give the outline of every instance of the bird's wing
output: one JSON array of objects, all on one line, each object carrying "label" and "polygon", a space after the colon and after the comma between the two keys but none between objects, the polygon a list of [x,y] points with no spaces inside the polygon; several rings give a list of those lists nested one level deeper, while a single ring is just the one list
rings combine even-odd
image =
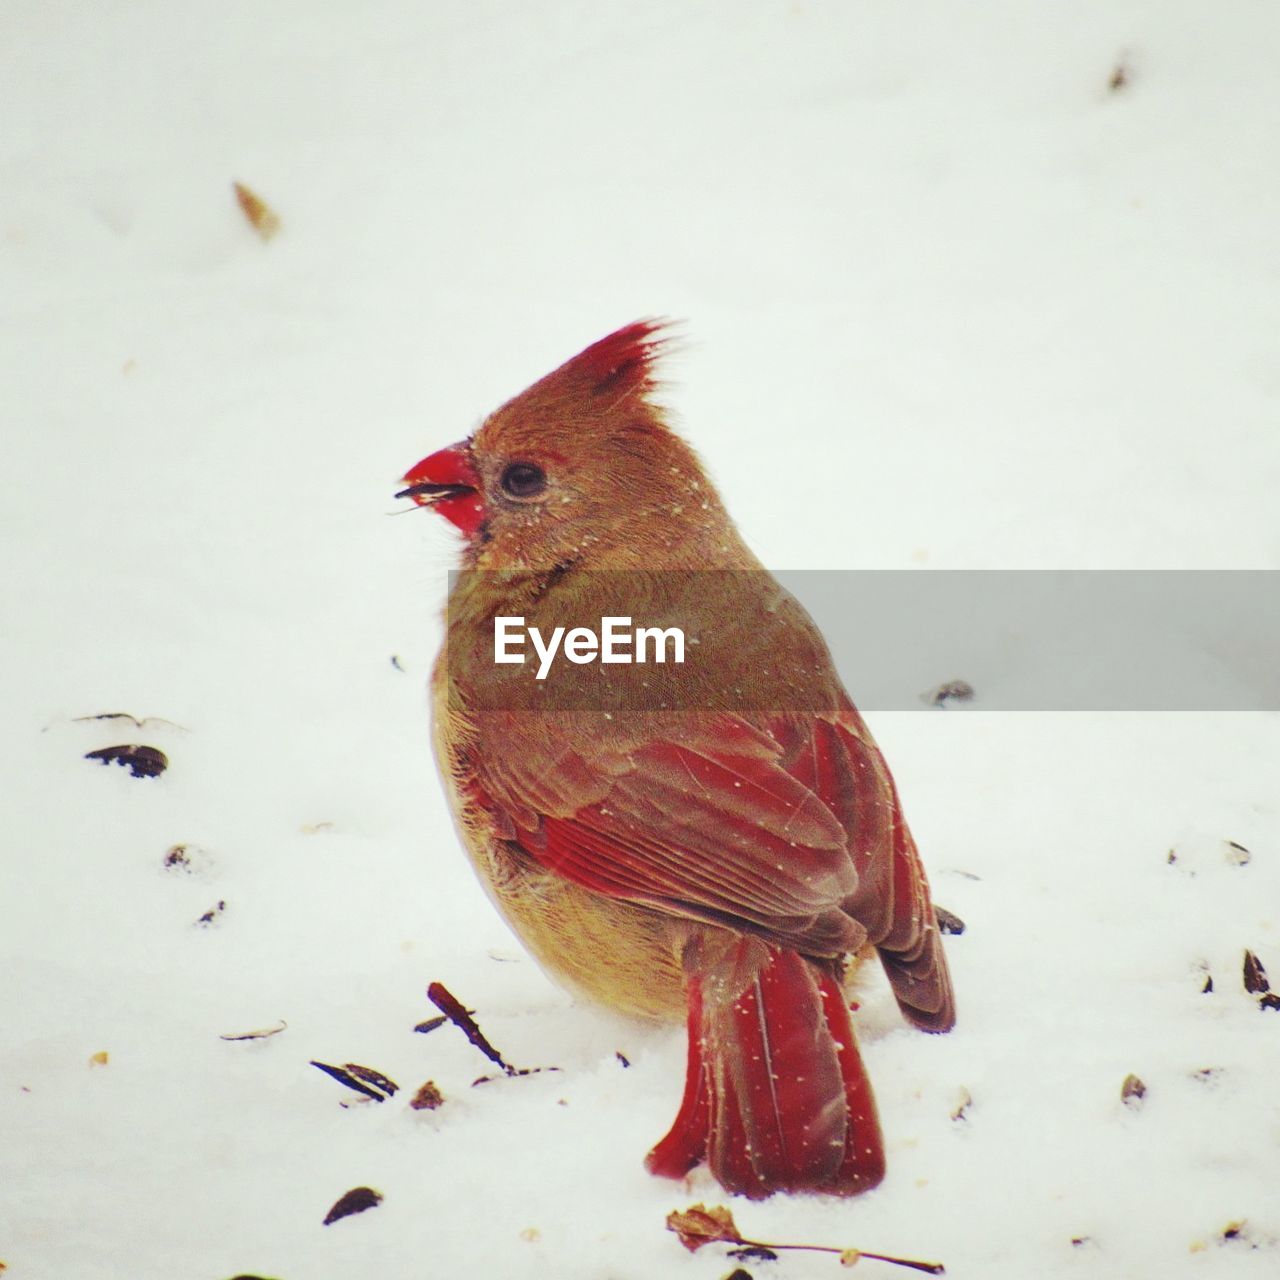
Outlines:
[{"label": "bird's wing", "polygon": [[847,835],[831,808],[785,766],[782,746],[770,733],[735,716],[705,714],[662,722],[662,731],[642,734],[628,741],[589,731],[547,733],[545,720],[523,724],[519,716],[500,717],[503,751],[476,751],[477,800],[496,814],[496,827],[537,863],[591,890],[676,915],[727,925],[815,955],[837,955],[861,946],[866,934],[840,906],[856,892],[856,873],[847,853]]},{"label": "bird's wing", "polygon": [[774,731],[783,748],[786,768],[836,816],[848,838],[848,854],[859,876],[856,891],[843,905],[876,946],[903,1014],[919,1027],[936,1032],[949,1029],[954,1023],[954,1000],[947,964],[924,870],[902,810],[890,772],[857,710],[846,699],[836,716],[777,721]]},{"label": "bird's wing", "polygon": [[939,1030],[952,1019],[950,984],[924,875],[887,767],[857,711],[847,701],[833,715],[781,714],[751,722],[726,714],[667,718],[630,740],[567,717],[550,733],[545,718],[508,715],[491,718],[487,729],[501,738],[503,749],[477,751],[477,796],[513,844],[544,867],[596,892],[760,935],[766,940],[813,955],[832,956],[875,944],[905,1015],[921,1026]]}]

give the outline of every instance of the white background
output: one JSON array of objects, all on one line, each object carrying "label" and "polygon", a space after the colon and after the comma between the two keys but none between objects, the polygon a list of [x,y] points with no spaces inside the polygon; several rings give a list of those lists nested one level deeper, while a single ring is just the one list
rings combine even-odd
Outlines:
[{"label": "white background", "polygon": [[[636,316],[670,314],[687,322],[665,395],[761,558],[776,568],[1280,568],[1280,90],[1280,10],[1256,0],[985,5],[739,0],[175,4],[9,0],[0,19],[0,407],[4,419],[0,952],[0,1257],[16,1280],[473,1275],[716,1279],[732,1267],[717,1247],[691,1257],[662,1227],[669,1209],[725,1198],[703,1174],[687,1188],[650,1179],[639,1162],[674,1114],[683,1072],[682,1032],[633,1027],[571,1002],[526,960],[473,881],[450,827],[430,757],[424,689],[455,542],[441,520],[386,518],[397,476],[582,346]],[[945,1039],[908,1032],[878,980],[860,1019],[887,1136],[889,1180],[855,1202],[784,1198],[735,1208],[746,1233],[941,1258],[957,1277],[1263,1277],[1280,1267],[1280,1014],[1260,1013],[1239,982],[1245,946],[1280,974],[1280,722],[1263,715],[985,715],[976,709],[875,717],[940,899],[970,925],[951,945],[961,1025]],[[471,1089],[487,1065],[453,1029],[414,1036],[432,978],[450,984],[514,1061],[563,1071]],[[392,1102],[360,1105],[308,1059],[372,1065],[405,1086]],[[172,768],[150,782],[81,758],[121,740],[162,746]],[[275,205],[284,229],[264,246],[231,201],[237,178]],[[360,1183],[385,1193],[377,1210],[322,1228],[332,1201]],[[803,1254],[751,1272],[797,1279],[837,1274],[834,1258]],[[439,1112],[412,1113],[405,1098],[428,1077],[447,1095]],[[116,710],[174,722],[145,728],[76,718]],[[284,1018],[289,1030],[259,1043],[218,1039]],[[165,849],[193,844],[194,874],[162,869]],[[1150,1090],[1138,1113],[1118,1101],[1131,1070]]]}]

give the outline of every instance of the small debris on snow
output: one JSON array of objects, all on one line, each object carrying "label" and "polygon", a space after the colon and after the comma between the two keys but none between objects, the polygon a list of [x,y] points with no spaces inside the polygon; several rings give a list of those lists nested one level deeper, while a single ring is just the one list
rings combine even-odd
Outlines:
[{"label": "small debris on snow", "polygon": [[399,1086],[384,1075],[372,1069],[352,1063],[347,1063],[340,1067],[314,1060],[309,1063],[324,1072],[343,1085],[380,1103],[398,1091]]},{"label": "small debris on snow", "polygon": [[629,1068],[631,1064],[630,1060],[620,1051],[615,1051],[615,1057],[624,1069]]},{"label": "small debris on snow", "polygon": [[186,871],[190,872],[190,862],[186,845],[177,844],[170,847],[166,852],[163,859],[163,865],[168,869],[179,867]]},{"label": "small debris on snow", "polygon": [[451,1020],[442,1014],[415,1025],[413,1029],[416,1033],[428,1034]]},{"label": "small debris on snow", "polygon": [[1140,1077],[1130,1072],[1125,1078],[1121,1086],[1120,1095],[1122,1102],[1132,1110],[1139,1110],[1147,1093],[1147,1087]]},{"label": "small debris on snow", "polygon": [[968,1089],[962,1086],[957,1095],[957,1100],[950,1113],[950,1117],[953,1122],[967,1122],[969,1110],[973,1104],[973,1099]]},{"label": "small debris on snow", "polygon": [[427,1080],[419,1088],[409,1103],[410,1108],[414,1110],[434,1110],[439,1108],[445,1100],[444,1095],[432,1080]]},{"label": "small debris on snow", "polygon": [[1224,856],[1229,865],[1240,867],[1248,865],[1252,860],[1252,854],[1249,849],[1235,841],[1229,839],[1224,841]]},{"label": "small debris on snow", "polygon": [[1232,1245],[1256,1251],[1264,1248],[1273,1249],[1280,1245],[1280,1239],[1268,1232],[1261,1231],[1244,1218],[1227,1224],[1220,1233],[1219,1245]]},{"label": "small debris on snow", "polygon": [[128,768],[134,777],[145,778],[160,776],[170,765],[167,756],[157,748],[138,744],[122,744],[85,753],[84,759],[97,760],[105,765],[116,763]]},{"label": "small debris on snow", "polygon": [[216,920],[225,910],[226,906],[225,900],[219,900],[213,907],[201,915],[195,923],[200,927],[207,927],[213,924]]},{"label": "small debris on snow", "polygon": [[249,188],[240,182],[233,182],[233,189],[235,198],[246,219],[264,242],[268,242],[277,234],[281,227],[281,221],[277,213],[259,196]]},{"label": "small debris on snow", "polygon": [[235,1033],[221,1034],[219,1038],[225,1041],[233,1042],[259,1040],[274,1036],[287,1029],[287,1024],[282,1018],[277,1025],[261,1029],[257,1029],[242,1033]]},{"label": "small debris on snow", "polygon": [[761,1245],[748,1245],[727,1250],[725,1254],[729,1257],[745,1261],[773,1262],[778,1260],[779,1255],[771,1249]]},{"label": "small debris on snow", "polygon": [[109,1053],[105,1050],[94,1053],[89,1059],[89,1064],[91,1067],[104,1066],[108,1064],[109,1060]]},{"label": "small debris on snow", "polygon": [[944,707],[950,702],[971,702],[975,696],[975,689],[965,680],[950,680],[921,695],[922,700],[928,704],[937,707]]},{"label": "small debris on snow", "polygon": [[1243,957],[1242,974],[1244,989],[1251,994],[1260,995],[1268,993],[1270,989],[1269,982],[1265,969],[1256,954],[1246,949]]},{"label": "small debris on snow", "polygon": [[120,720],[129,722],[137,728],[144,729],[150,726],[163,726],[186,731],[183,727],[169,720],[157,717],[147,717],[139,718],[129,713],[119,712],[111,713],[97,713],[73,718],[76,723],[96,722]]},{"label": "small debris on snow", "polygon": [[1244,954],[1243,969],[1243,982],[1246,992],[1259,996],[1258,1005],[1264,1011],[1280,1012],[1280,996],[1271,990],[1266,972],[1261,962],[1253,952],[1246,950]]},{"label": "small debris on snow", "polygon": [[935,905],[935,914],[940,932],[947,935],[958,936],[964,934],[966,927],[965,922],[955,914],[943,907]]},{"label": "small debris on snow", "polygon": [[189,875],[203,875],[212,869],[212,859],[208,852],[199,846],[180,842],[169,847],[163,856],[162,865],[166,870],[182,872]]},{"label": "small debris on snow", "polygon": [[323,1220],[323,1225],[327,1226],[345,1217],[364,1212],[380,1204],[384,1198],[381,1193],[369,1187],[357,1187],[345,1193],[330,1209]]},{"label": "small debris on snow", "polygon": [[[489,1059],[502,1069],[505,1077],[525,1076],[552,1071],[560,1071],[559,1067],[517,1068],[507,1063],[481,1030],[472,1015],[474,1011],[466,1009],[444,985],[438,982],[432,982],[427,989],[428,998],[441,1010],[445,1017],[462,1031],[469,1041]],[[484,1076],[472,1082],[473,1086],[491,1082],[500,1077]],[[435,1029],[424,1024],[414,1030]]]}]

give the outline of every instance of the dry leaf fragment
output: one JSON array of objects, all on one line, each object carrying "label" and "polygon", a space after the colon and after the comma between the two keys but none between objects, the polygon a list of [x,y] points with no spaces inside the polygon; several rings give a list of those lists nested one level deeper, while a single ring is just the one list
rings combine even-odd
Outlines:
[{"label": "dry leaf fragment", "polygon": [[723,1206],[716,1206],[709,1209],[703,1204],[699,1203],[682,1212],[674,1211],[667,1216],[666,1223],[667,1229],[676,1233],[682,1245],[691,1252],[695,1252],[706,1244],[721,1241],[737,1244],[745,1243],[739,1234],[729,1209]]},{"label": "dry leaf fragment", "polygon": [[287,1029],[287,1024],[282,1018],[277,1025],[271,1027],[253,1030],[243,1033],[232,1033],[219,1035],[221,1040],[232,1042],[256,1040],[268,1038],[278,1034]]},{"label": "dry leaf fragment", "polygon": [[106,765],[117,763],[129,769],[134,777],[145,778],[160,776],[169,766],[168,757],[157,748],[138,744],[122,744],[85,753],[84,759],[97,760]]},{"label": "dry leaf fragment", "polygon": [[246,219],[264,242],[268,242],[280,229],[281,225],[279,216],[262,198],[242,183],[236,182],[232,184],[235,197]]},{"label": "dry leaf fragment", "polygon": [[89,1063],[92,1066],[104,1066],[108,1064],[109,1060],[109,1055],[107,1051],[99,1051],[90,1056]]},{"label": "dry leaf fragment", "polygon": [[427,1080],[419,1088],[409,1103],[410,1108],[416,1110],[434,1110],[440,1107],[445,1100],[443,1094],[433,1081]]},{"label": "dry leaf fragment", "polygon": [[384,1199],[381,1193],[369,1187],[357,1187],[345,1193],[330,1209],[323,1220],[323,1225],[329,1225],[345,1217],[364,1212],[378,1205]]},{"label": "dry leaf fragment", "polygon": [[935,905],[935,915],[940,932],[947,935],[959,936],[965,933],[966,926],[963,920],[952,912],[943,907]]},{"label": "dry leaf fragment", "polygon": [[1135,1073],[1130,1073],[1125,1078],[1122,1084],[1120,1097],[1123,1103],[1132,1109],[1138,1109],[1146,1095],[1147,1088],[1144,1082]]},{"label": "dry leaf fragment", "polygon": [[729,1210],[723,1206],[708,1207],[700,1203],[682,1212],[673,1210],[666,1219],[667,1228],[676,1234],[685,1248],[692,1253],[710,1243],[722,1242],[738,1246],[730,1251],[731,1256],[776,1257],[776,1251],[793,1250],[834,1254],[840,1258],[843,1265],[850,1266],[863,1257],[937,1275],[946,1273],[941,1263],[924,1262],[850,1248],[802,1243],[787,1243],[763,1242],[742,1237]]}]

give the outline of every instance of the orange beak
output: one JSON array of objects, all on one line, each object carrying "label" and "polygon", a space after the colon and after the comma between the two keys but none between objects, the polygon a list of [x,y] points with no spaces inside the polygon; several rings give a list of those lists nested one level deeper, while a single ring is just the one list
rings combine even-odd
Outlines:
[{"label": "orange beak", "polygon": [[431,506],[468,536],[474,535],[486,518],[481,489],[481,481],[471,459],[469,442],[462,442],[440,450],[416,463],[403,478],[409,486],[395,494],[397,498],[411,498],[418,506]]}]

